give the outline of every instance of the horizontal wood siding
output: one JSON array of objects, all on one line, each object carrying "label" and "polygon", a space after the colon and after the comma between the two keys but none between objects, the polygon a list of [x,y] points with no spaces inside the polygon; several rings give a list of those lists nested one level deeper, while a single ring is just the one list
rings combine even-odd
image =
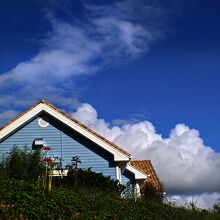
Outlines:
[{"label": "horizontal wood siding", "polygon": [[121,183],[124,185],[128,184],[127,183],[128,181],[129,183],[130,179],[124,175],[122,173],[121,178]]},{"label": "horizontal wood siding", "polygon": [[53,150],[53,154],[60,155],[61,151],[60,142],[60,131],[50,125],[48,127],[44,128],[40,127],[38,124],[38,119],[40,118],[37,118],[19,130],[1,143],[0,142],[0,147],[1,153],[8,152],[13,146],[14,145],[18,145],[19,148],[23,148],[27,144],[28,148],[32,149],[32,145],[35,138],[44,138],[44,144],[48,146],[52,146]]},{"label": "horizontal wood siding", "polygon": [[82,163],[78,166],[83,168],[87,168],[91,167],[93,171],[103,173],[103,175],[111,176],[114,179],[116,179],[116,170],[113,161],[113,156],[106,152],[103,152],[99,147],[95,145],[78,134],[67,128],[59,122],[51,118],[50,118],[48,127],[43,128],[38,125],[38,117],[29,123],[12,135],[3,141],[0,145],[0,154],[2,154],[10,151],[10,150],[15,144],[22,148],[26,145],[30,148],[32,148],[32,145],[35,138],[44,138],[44,145],[52,147],[52,150],[47,154],[58,156],[63,158],[63,167],[70,163],[73,156],[79,156]]},{"label": "horizontal wood siding", "polygon": [[64,159],[63,163],[64,165],[68,164],[71,160],[73,156],[79,156],[82,163],[78,165],[81,168],[87,168],[91,167],[93,171],[97,172],[102,173],[105,175],[113,177],[115,180],[115,167],[108,167],[110,166],[108,161],[102,157],[98,155],[87,147],[81,144],[65,134],[63,134],[63,159]]}]

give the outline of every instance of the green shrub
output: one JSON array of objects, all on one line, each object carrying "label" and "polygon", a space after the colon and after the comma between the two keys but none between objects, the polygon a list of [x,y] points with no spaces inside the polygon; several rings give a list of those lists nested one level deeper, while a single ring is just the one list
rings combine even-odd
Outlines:
[{"label": "green shrub", "polygon": [[122,193],[122,197],[126,199],[130,199],[133,200],[137,197],[135,187],[134,183],[133,185],[130,181],[128,181],[125,187],[125,188]]},{"label": "green shrub", "polygon": [[215,203],[213,206],[213,210],[217,213],[220,214],[220,203]]},{"label": "green shrub", "polygon": [[29,150],[27,146],[24,147],[24,150],[20,149],[15,145],[14,146],[11,151],[4,155],[1,161],[0,167],[1,171],[1,174],[7,175],[12,178],[31,181],[37,181],[40,175],[41,176],[42,176],[44,168],[44,164],[41,159],[41,152],[39,149],[33,150],[35,151]]},{"label": "green shrub", "polygon": [[[105,177],[101,174],[93,173],[91,169],[85,170],[76,167],[79,162],[79,158],[72,158],[74,163],[70,165],[69,169],[68,176],[63,179],[59,180],[59,186],[54,186],[51,191],[45,190],[42,186],[30,181],[25,181],[29,178],[35,181],[40,173],[42,164],[41,159],[40,152],[36,151],[20,150],[15,146],[9,155],[1,160],[1,173],[9,175],[0,175],[0,219],[129,219],[182,220],[194,220],[215,220],[220,219],[219,208],[217,204],[213,212],[196,208],[175,207],[168,204],[163,204],[154,198],[162,198],[147,188],[145,194],[143,194],[143,199],[134,200],[121,198],[114,195],[119,195],[123,187],[116,181],[110,179],[110,177]],[[82,192],[77,191],[76,188],[87,189]],[[130,188],[131,196],[135,189]],[[39,168],[34,170],[35,166]]]},{"label": "green shrub", "polygon": [[164,197],[164,189],[162,185],[157,188],[154,187],[151,182],[145,182],[141,188],[141,191],[142,199],[147,200],[154,200],[158,202],[161,202],[162,204]]},{"label": "green shrub", "polygon": [[0,177],[0,219],[127,219],[172,220],[215,220],[220,219],[220,215],[216,212],[212,212],[196,209],[194,210],[181,207],[173,207],[167,204],[159,203],[153,200],[141,200],[133,201],[111,196],[107,194],[91,194],[88,190],[86,193],[82,194],[75,192],[71,189],[64,187],[53,187],[51,191],[46,191],[44,192],[42,187],[32,183],[21,180]]},{"label": "green shrub", "polygon": [[91,190],[95,190],[100,192],[111,193],[118,195],[120,195],[124,189],[126,187],[117,180],[114,180],[107,176],[102,175],[102,173],[97,173],[92,171],[91,168],[86,169],[82,169],[77,167],[77,164],[81,162],[78,157],[73,157],[72,162],[71,164],[67,165],[68,169],[67,177],[68,183],[71,187],[72,186],[76,188],[88,188]]}]

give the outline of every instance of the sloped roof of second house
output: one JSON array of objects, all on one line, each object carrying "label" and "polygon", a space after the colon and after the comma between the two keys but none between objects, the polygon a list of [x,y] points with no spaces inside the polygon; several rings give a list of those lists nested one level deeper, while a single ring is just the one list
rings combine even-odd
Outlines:
[{"label": "sloped roof of second house", "polygon": [[132,160],[131,159],[130,164],[133,166],[137,168],[146,174],[149,175],[148,180],[157,190],[161,189],[165,192],[164,188],[157,175],[150,160]]}]

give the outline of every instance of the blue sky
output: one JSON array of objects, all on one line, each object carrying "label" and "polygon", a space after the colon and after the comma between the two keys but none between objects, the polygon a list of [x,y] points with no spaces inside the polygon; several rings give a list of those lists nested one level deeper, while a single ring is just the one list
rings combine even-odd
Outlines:
[{"label": "blue sky", "polygon": [[[127,132],[127,127],[134,130],[138,136],[137,127],[148,126],[151,130],[151,125],[141,124],[146,121],[150,122],[156,130],[154,135],[156,140],[162,140],[158,135],[162,135],[164,144],[174,137],[168,134],[181,130],[189,132],[189,136],[197,137],[191,141],[184,139],[180,141],[194,150],[194,144],[206,150],[208,145],[212,150],[212,155],[216,160],[216,167],[220,167],[219,157],[220,147],[218,139],[220,127],[220,86],[220,19],[219,15],[220,3],[216,0],[210,2],[193,0],[189,3],[179,0],[173,0],[168,3],[161,1],[83,1],[43,1],[39,0],[15,1],[10,0],[0,2],[0,25],[1,29],[0,46],[0,126],[43,98],[79,118],[96,130],[122,146],[126,145],[126,141],[116,137],[112,129],[115,125],[120,132]],[[194,192],[193,185],[186,189],[175,187],[169,182],[170,191],[175,188],[174,192]],[[152,152],[146,151],[146,159],[155,159],[156,167],[160,167]],[[212,190],[205,187],[200,192],[215,192],[220,189],[213,186]],[[128,148],[132,154],[136,152],[132,147]],[[153,146],[153,139],[149,141],[149,146]],[[220,185],[219,179],[216,179],[216,185]],[[146,133],[149,138],[152,133]],[[209,163],[204,159],[203,163]],[[200,156],[196,153],[194,157]]]}]

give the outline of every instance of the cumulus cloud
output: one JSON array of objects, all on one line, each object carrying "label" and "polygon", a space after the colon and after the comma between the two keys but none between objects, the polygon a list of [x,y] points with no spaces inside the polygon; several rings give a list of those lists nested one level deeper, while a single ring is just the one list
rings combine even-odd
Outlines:
[{"label": "cumulus cloud", "polygon": [[[31,104],[43,97],[56,104],[61,100],[67,97],[73,97],[77,100],[79,93],[79,87],[76,82],[80,76],[90,75],[119,63],[132,60],[147,52],[152,43],[163,36],[163,29],[154,22],[140,22],[147,17],[149,21],[162,18],[162,11],[156,7],[150,6],[142,2],[144,7],[134,7],[139,1],[135,4],[131,1],[122,1],[111,4],[103,5],[86,4],[82,5],[82,9],[83,16],[79,19],[70,15],[72,11],[68,11],[70,19],[64,21],[64,18],[56,17],[55,9],[59,4],[59,0],[56,4],[52,4],[53,8],[53,12],[48,13],[47,18],[51,28],[46,38],[42,40],[43,44],[38,53],[29,60],[20,63],[8,72],[0,74],[0,88],[1,102],[5,102],[13,109],[15,100],[23,104],[25,108],[27,103]],[[138,8],[140,9],[142,13],[138,13]],[[64,6],[63,10],[68,10]],[[73,108],[72,103],[69,108]],[[11,99],[8,99],[10,93]]]},{"label": "cumulus cloud", "polygon": [[147,121],[143,121],[131,124],[124,124],[121,126],[112,126],[103,119],[99,119],[96,111],[90,104],[83,104],[78,107],[76,112],[72,113],[73,117],[84,123],[89,127],[123,148],[133,155],[133,159],[151,159],[154,166],[167,191],[172,194],[177,193],[190,193],[219,192],[220,190],[220,154],[215,152],[211,147],[205,146],[198,130],[190,128],[184,124],[178,124],[172,129],[168,138],[164,138],[156,132],[155,128],[151,122]]},{"label": "cumulus cloud", "polygon": [[220,203],[220,193],[218,192],[215,192],[211,193],[205,193],[193,195],[174,195],[167,198],[167,202],[171,202],[170,203],[178,206],[182,206],[191,208],[191,205],[189,204],[193,204],[200,208],[207,209],[212,209],[214,204],[219,203]]}]

